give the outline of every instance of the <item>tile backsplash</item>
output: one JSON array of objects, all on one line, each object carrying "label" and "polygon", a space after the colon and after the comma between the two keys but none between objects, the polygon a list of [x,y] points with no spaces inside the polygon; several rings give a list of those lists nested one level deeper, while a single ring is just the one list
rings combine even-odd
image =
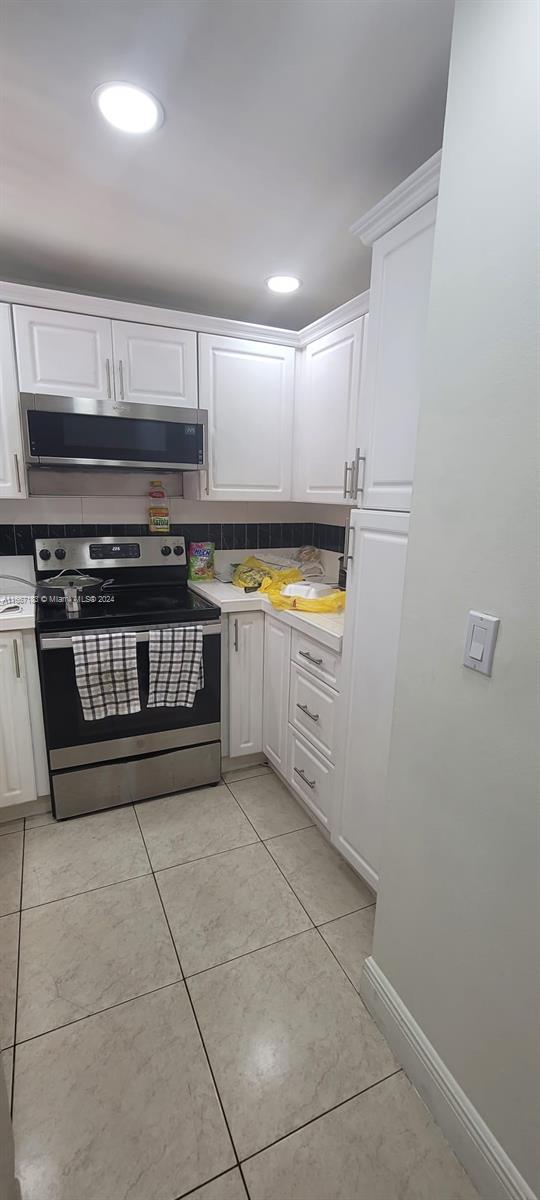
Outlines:
[{"label": "tile backsplash", "polygon": [[[171,523],[172,534],[183,535],[188,541],[212,541],[218,550],[248,550],[255,551],[259,548],[285,548],[308,544],[339,553],[343,553],[345,526],[310,521],[236,522],[221,522]],[[0,555],[32,555],[34,538],[90,537],[109,536],[143,536],[149,533],[146,523],[85,523],[79,522],[25,524],[17,522],[0,524]]]}]

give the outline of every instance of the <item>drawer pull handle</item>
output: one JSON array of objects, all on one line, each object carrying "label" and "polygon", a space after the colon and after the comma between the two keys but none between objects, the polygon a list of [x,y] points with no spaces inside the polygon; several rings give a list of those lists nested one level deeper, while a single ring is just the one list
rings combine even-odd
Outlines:
[{"label": "drawer pull handle", "polygon": [[307,785],[310,789],[314,789],[316,785],[316,781],[310,781],[305,774],[303,770],[296,767],[294,767],[295,773],[299,775],[299,776]]},{"label": "drawer pull handle", "polygon": [[306,705],[298,703],[297,707],[313,720],[314,722],[318,722],[320,718],[319,719],[319,714],[313,714]]},{"label": "drawer pull handle", "polygon": [[314,665],[321,666],[323,663],[323,658],[314,658],[308,651],[304,651],[300,650],[299,655],[303,657],[307,660]]}]

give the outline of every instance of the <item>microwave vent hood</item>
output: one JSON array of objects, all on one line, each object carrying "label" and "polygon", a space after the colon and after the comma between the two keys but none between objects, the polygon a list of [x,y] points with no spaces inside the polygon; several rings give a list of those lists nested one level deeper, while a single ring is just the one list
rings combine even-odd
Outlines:
[{"label": "microwave vent hood", "polygon": [[175,470],[186,471],[207,469],[208,453],[208,415],[205,410],[156,405],[97,400],[88,398],[21,393],[20,400],[25,459],[28,467],[60,467]]}]

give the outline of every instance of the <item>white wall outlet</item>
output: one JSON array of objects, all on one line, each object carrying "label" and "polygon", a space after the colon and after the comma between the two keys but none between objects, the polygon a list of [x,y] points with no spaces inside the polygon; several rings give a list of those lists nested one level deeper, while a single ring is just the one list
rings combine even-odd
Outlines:
[{"label": "white wall outlet", "polygon": [[491,676],[493,659],[500,621],[497,617],[472,610],[468,614],[465,638],[465,643],[463,663],[468,668],[487,675]]}]

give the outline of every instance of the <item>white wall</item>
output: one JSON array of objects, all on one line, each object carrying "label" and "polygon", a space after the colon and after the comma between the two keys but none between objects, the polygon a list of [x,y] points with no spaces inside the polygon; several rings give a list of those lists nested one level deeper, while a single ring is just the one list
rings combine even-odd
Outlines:
[{"label": "white wall", "polygon": [[[535,1187],[538,1167],[538,963],[537,750],[539,735],[534,663],[537,630],[535,448],[537,396],[535,302],[536,5],[529,0],[457,0],[432,283],[425,386],[421,418],[391,756],[388,810],[373,957],[522,1175]],[[466,614],[472,607],[500,616],[501,626],[491,680],[461,667]]]}]

